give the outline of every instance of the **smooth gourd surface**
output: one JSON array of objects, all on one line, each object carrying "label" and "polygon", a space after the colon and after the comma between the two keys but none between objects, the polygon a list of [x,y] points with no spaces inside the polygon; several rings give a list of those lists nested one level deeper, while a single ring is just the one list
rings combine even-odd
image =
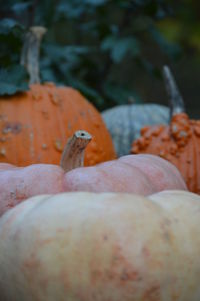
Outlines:
[{"label": "smooth gourd surface", "polygon": [[184,191],[165,191],[148,197],[130,194],[105,193],[101,194],[83,192],[36,196],[22,203],[6,213],[0,219],[0,287],[1,301],[61,301],[65,300],[76,301],[148,301],[152,300],[161,301],[200,301],[200,289],[199,285],[200,273],[199,255],[200,247],[200,196]]},{"label": "smooth gourd surface", "polygon": [[169,121],[169,108],[165,106],[157,104],[147,103],[149,104],[137,104],[119,105],[112,108],[106,110],[102,112],[102,116],[110,133],[112,137],[116,152],[118,156],[128,155],[130,152],[131,146],[134,140],[140,137],[140,131],[144,126],[162,124],[167,125]]}]

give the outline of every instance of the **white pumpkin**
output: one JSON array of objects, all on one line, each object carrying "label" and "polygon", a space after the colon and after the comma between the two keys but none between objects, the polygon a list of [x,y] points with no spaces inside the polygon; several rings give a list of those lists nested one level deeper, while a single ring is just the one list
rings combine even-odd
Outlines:
[{"label": "white pumpkin", "polygon": [[200,264],[199,260],[200,248],[200,196],[186,191],[164,191],[147,197],[130,194],[77,192],[49,195],[35,196],[11,209],[0,218],[0,301],[173,301],[200,301]]}]

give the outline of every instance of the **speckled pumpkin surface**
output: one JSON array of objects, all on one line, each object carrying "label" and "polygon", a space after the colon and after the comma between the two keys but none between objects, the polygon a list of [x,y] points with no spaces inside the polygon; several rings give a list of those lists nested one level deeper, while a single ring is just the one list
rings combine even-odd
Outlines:
[{"label": "speckled pumpkin surface", "polygon": [[185,180],[190,191],[200,194],[200,120],[190,120],[186,113],[181,113],[173,116],[169,127],[161,126],[147,127],[143,128],[142,133],[142,137],[135,141],[134,141],[131,152],[135,154],[142,153],[146,153],[155,154],[160,156],[166,159],[175,165],[179,169],[183,176]]},{"label": "speckled pumpkin surface", "polygon": [[42,163],[59,164],[62,150],[68,138],[76,131],[81,129],[90,132],[93,138],[86,151],[85,158],[85,165],[93,165],[97,163],[113,159],[115,158],[115,154],[114,149],[110,135],[103,121],[101,116],[94,107],[77,91],[71,88],[65,87],[56,87],[52,82],[44,85],[37,84],[31,85],[30,91],[10,97],[1,97],[0,102],[0,162],[6,162],[20,166],[24,166],[35,163]]},{"label": "speckled pumpkin surface", "polygon": [[107,110],[102,113],[103,118],[110,133],[112,137],[116,152],[120,156],[126,155],[130,153],[132,142],[140,136],[140,132],[141,128],[147,125],[164,124],[168,124],[169,120],[169,108],[161,105],[153,104],[142,104],[144,105],[136,104],[130,105],[121,105]]}]

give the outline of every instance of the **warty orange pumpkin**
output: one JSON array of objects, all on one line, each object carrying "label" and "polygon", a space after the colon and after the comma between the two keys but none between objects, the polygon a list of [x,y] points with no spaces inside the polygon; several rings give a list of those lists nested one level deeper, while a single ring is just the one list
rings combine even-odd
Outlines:
[{"label": "warty orange pumpkin", "polygon": [[27,35],[22,53],[22,64],[26,66],[30,76],[30,90],[26,92],[0,98],[0,162],[10,163],[19,166],[26,166],[31,164],[40,163],[58,164],[60,159],[60,155],[68,138],[76,131],[80,129],[91,132],[93,140],[87,148],[85,156],[85,165],[93,165],[105,161],[113,159],[116,157],[111,137],[106,127],[100,114],[93,105],[86,100],[78,91],[70,87],[58,87],[53,83],[40,84],[38,63],[40,42],[45,31],[44,27],[32,27]]},{"label": "warty orange pumpkin", "polygon": [[172,74],[166,65],[164,68],[164,75],[171,106],[171,121],[169,126],[154,126],[144,127],[141,131],[141,137],[133,143],[131,152],[134,154],[144,153],[157,155],[169,161],[177,167],[183,176],[190,191],[200,194],[200,120],[193,120],[186,114],[183,100],[179,92]]}]

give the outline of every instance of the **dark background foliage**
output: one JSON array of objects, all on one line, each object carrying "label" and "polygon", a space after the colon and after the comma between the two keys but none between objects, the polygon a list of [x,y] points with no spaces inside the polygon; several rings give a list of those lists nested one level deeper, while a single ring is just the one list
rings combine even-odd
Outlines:
[{"label": "dark background foliage", "polygon": [[167,105],[167,98],[162,77],[162,66],[167,63],[172,69],[184,98],[188,112],[194,117],[199,117],[198,85],[200,76],[200,4],[198,0],[105,0],[42,0],[26,1],[0,0],[0,11],[0,94],[12,94],[18,91],[22,91],[28,88],[26,71],[19,64],[24,34],[31,25],[44,25],[48,30],[42,43],[40,64],[42,81],[53,81],[60,85],[69,85],[78,89],[101,110],[120,104],[139,102],[153,102]]}]

